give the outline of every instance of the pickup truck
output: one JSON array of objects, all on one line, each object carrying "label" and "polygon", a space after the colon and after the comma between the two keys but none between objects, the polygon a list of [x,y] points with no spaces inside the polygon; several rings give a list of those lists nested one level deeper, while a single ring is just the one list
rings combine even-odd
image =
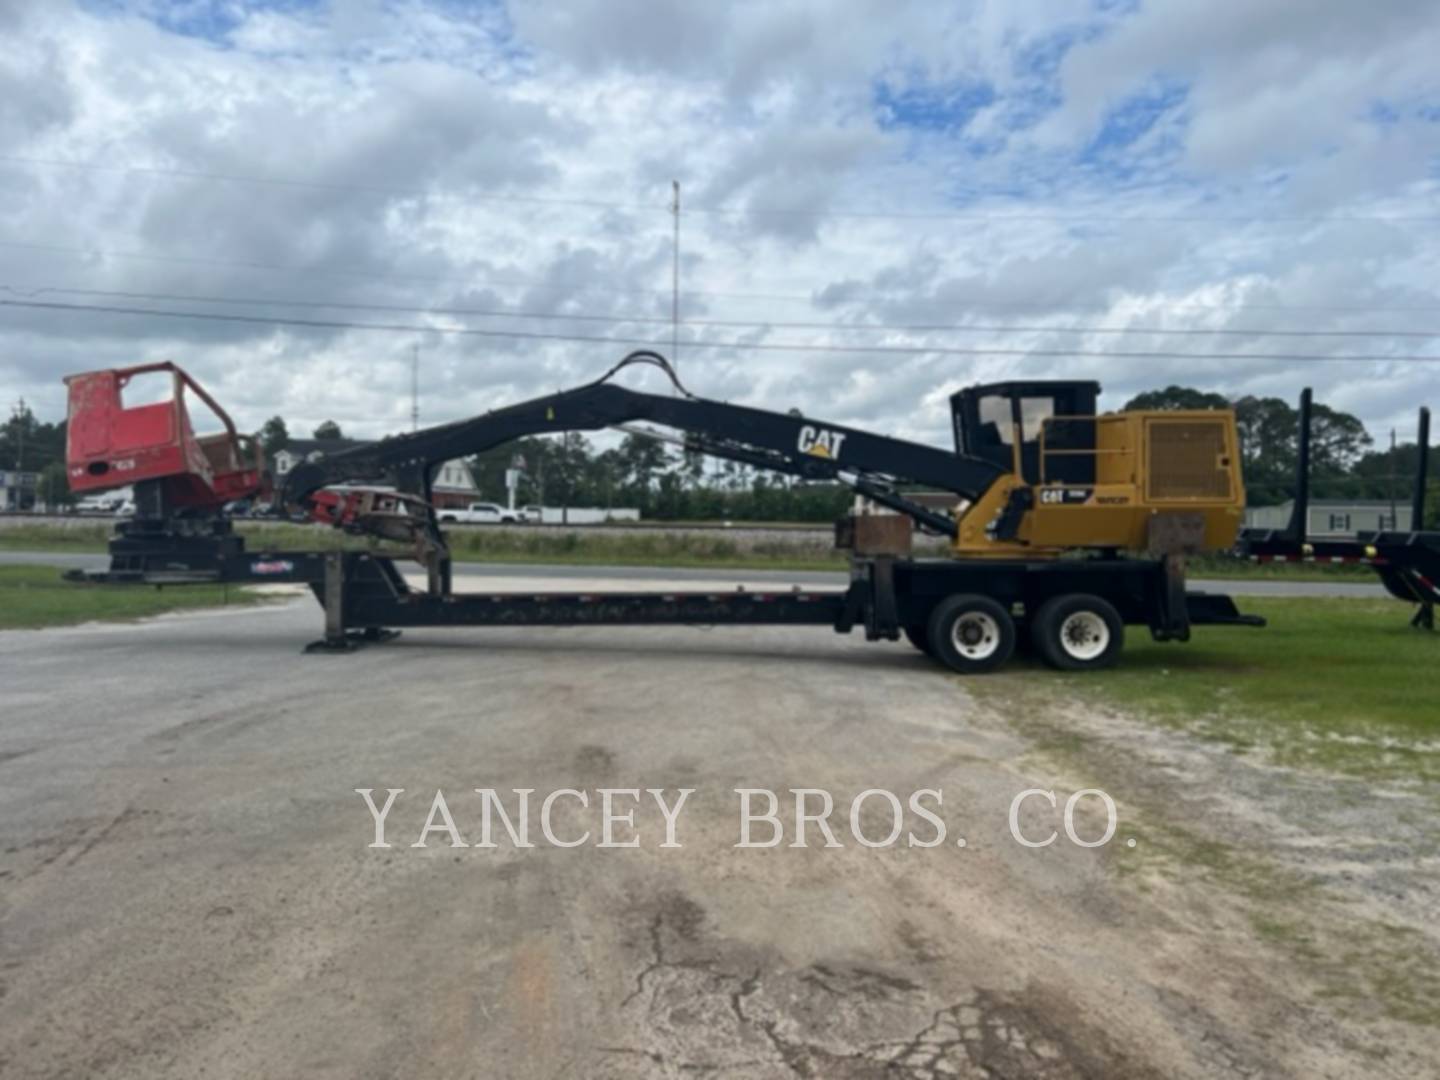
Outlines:
[{"label": "pickup truck", "polygon": [[519,511],[511,510],[494,503],[478,502],[463,508],[444,508],[438,512],[438,519],[443,524],[476,524],[519,523],[522,519]]}]

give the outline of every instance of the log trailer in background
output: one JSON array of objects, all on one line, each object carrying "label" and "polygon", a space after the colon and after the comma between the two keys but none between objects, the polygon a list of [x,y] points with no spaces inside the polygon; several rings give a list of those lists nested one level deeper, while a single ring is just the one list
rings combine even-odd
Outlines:
[{"label": "log trailer in background", "polygon": [[1283,530],[1244,529],[1238,547],[1239,554],[1258,562],[1355,563],[1371,566],[1393,598],[1416,604],[1412,625],[1429,631],[1435,628],[1434,608],[1440,601],[1440,532],[1425,530],[1430,426],[1429,408],[1420,407],[1418,419],[1418,462],[1412,497],[1411,529],[1362,532],[1353,538],[1313,539],[1308,536],[1312,426],[1312,392],[1309,387],[1302,391],[1299,414],[1295,495],[1290,521]]},{"label": "log trailer in background", "polygon": [[[193,380],[171,364],[100,371],[69,377],[68,469],[75,492],[133,484],[138,514],[116,526],[108,572],[70,575],[76,580],[166,585],[208,582],[300,582],[309,586],[325,611],[325,635],[311,649],[345,651],[392,636],[401,627],[626,624],[809,624],[863,630],[870,641],[905,638],[956,672],[988,672],[1006,662],[1023,634],[1055,668],[1084,670],[1114,663],[1127,625],[1144,626],[1156,640],[1186,640],[1194,624],[1264,625],[1259,617],[1241,615],[1229,597],[1185,591],[1184,556],[1233,545],[1245,505],[1234,419],[1229,411],[1096,413],[1097,382],[1007,382],[967,388],[952,396],[955,453],[811,418],[702,399],[683,389],[663,356],[634,352],[595,382],[460,421],[382,440],[298,465],[285,478],[279,502],[353,534],[409,545],[406,555],[376,551],[249,551],[221,509],[228,500],[263,493],[258,452]],[[638,592],[456,593],[450,555],[433,509],[431,483],[440,466],[525,436],[636,425],[660,424],[694,451],[810,480],[845,482],[861,497],[859,509],[836,523],[837,545],[850,552],[850,584],[845,590]],[[652,364],[670,377],[674,394],[641,393],[610,381],[633,364]],[[158,372],[173,380],[168,400],[127,408],[124,392],[136,375]],[[950,558],[919,559],[911,555],[912,524],[951,537]],[[907,497],[906,484],[954,493],[954,514],[939,513]],[[197,439],[186,402],[191,392],[218,417],[220,433]],[[410,587],[394,558],[411,557],[426,570],[426,588]],[[389,488],[352,486],[384,477]]]}]

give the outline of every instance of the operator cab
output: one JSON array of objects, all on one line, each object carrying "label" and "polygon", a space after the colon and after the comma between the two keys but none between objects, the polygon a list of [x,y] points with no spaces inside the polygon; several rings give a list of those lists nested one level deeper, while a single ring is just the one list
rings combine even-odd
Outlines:
[{"label": "operator cab", "polygon": [[1043,430],[1045,455],[1043,482],[1081,485],[1095,483],[1095,415],[1100,386],[1096,381],[1021,381],[986,384],[963,389],[950,398],[958,454],[981,458],[1020,475],[1029,485],[1042,483],[1041,440]]}]

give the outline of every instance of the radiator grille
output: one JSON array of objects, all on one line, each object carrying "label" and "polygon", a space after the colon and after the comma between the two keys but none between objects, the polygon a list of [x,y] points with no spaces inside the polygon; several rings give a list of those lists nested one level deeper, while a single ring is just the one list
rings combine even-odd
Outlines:
[{"label": "radiator grille", "polygon": [[1153,501],[1186,500],[1226,501],[1231,497],[1231,477],[1227,461],[1223,421],[1213,420],[1153,420],[1148,423],[1149,453],[1148,498]]}]

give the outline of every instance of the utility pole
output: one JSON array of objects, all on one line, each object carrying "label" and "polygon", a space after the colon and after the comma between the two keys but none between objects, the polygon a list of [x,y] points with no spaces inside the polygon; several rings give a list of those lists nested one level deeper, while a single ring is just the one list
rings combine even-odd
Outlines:
[{"label": "utility pole", "polygon": [[678,368],[679,280],[680,238],[680,186],[678,180],[672,180],[673,200],[671,206],[673,218],[672,283],[672,348],[671,363]]},{"label": "utility pole", "polygon": [[419,349],[418,344],[412,346],[411,381],[411,388],[412,404],[411,411],[412,431],[417,431],[419,416],[418,391]]},{"label": "utility pole", "polygon": [[14,412],[17,445],[16,454],[16,472],[23,472],[23,456],[25,429],[26,403],[22,396],[16,406]]}]

